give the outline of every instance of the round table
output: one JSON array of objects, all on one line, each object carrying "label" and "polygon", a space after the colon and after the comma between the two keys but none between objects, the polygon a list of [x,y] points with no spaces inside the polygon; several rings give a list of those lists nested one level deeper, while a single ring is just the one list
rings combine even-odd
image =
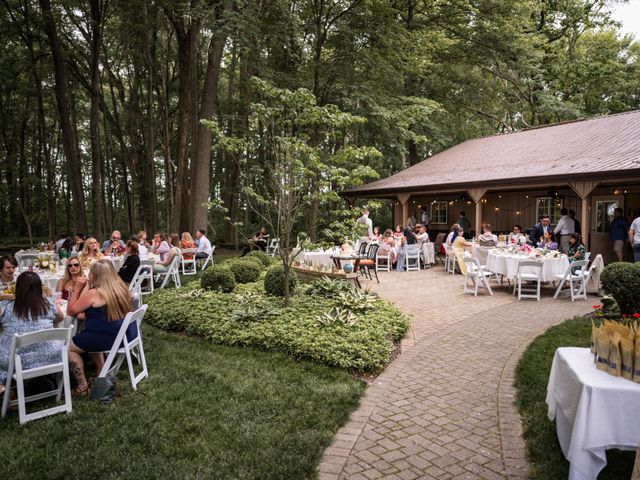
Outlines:
[{"label": "round table", "polygon": [[547,282],[557,281],[556,275],[564,275],[570,263],[567,257],[564,255],[556,257],[532,257],[528,255],[509,254],[494,251],[490,251],[487,256],[486,270],[498,274],[502,275],[507,278],[515,278],[520,261],[538,261],[543,263],[542,274],[542,281]]},{"label": "round table", "polygon": [[297,256],[296,259],[304,263],[310,264],[315,267],[321,267],[325,266],[330,268],[333,262],[332,256],[340,255],[340,250],[336,248],[336,249],[325,250],[311,251],[304,251]]}]

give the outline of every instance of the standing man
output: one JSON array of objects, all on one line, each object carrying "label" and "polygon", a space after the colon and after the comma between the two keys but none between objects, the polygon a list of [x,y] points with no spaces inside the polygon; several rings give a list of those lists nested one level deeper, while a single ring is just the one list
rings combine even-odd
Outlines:
[{"label": "standing man", "polygon": [[198,244],[195,257],[197,259],[205,259],[211,254],[212,250],[212,246],[210,240],[206,236],[206,232],[204,229],[200,229],[196,232],[196,236],[198,240]]},{"label": "standing man", "polygon": [[554,234],[556,235],[556,239],[560,247],[560,252],[567,254],[569,247],[569,240],[571,236],[575,233],[575,223],[572,218],[568,215],[568,211],[566,208],[562,208],[561,211],[562,216],[558,222],[554,230]]},{"label": "standing man", "polygon": [[362,216],[356,220],[358,232],[360,236],[360,244],[365,243],[370,243],[373,232],[373,226],[372,221],[369,217],[369,213],[370,213],[368,208],[364,208],[362,211]]},{"label": "standing man", "polygon": [[[466,213],[465,211],[461,211],[459,215],[458,224],[463,230],[463,235],[465,239],[471,238],[471,226],[470,222],[466,217]],[[476,236],[480,234],[480,232],[476,232]]]},{"label": "standing man", "polygon": [[568,213],[569,217],[574,221],[575,234],[576,233],[582,234],[581,225],[579,221],[575,218],[576,214],[575,210],[569,209]]},{"label": "standing man", "polygon": [[633,247],[634,257],[634,262],[639,263],[640,261],[640,216],[636,217],[630,227],[628,234],[629,240]]},{"label": "standing man", "polygon": [[614,209],[614,217],[610,225],[609,238],[612,243],[614,252],[619,262],[623,261],[625,243],[628,236],[630,224],[626,217],[623,216],[623,210],[620,206]]},{"label": "standing man", "polygon": [[429,216],[427,212],[427,207],[423,205],[419,208],[421,208],[421,221],[420,223],[424,226],[427,231],[428,229],[430,220]]}]

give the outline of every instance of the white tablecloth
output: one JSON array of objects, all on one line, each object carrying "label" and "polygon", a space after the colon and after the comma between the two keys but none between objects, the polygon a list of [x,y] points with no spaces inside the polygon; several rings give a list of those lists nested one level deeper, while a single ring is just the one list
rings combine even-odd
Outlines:
[{"label": "white tablecloth", "polygon": [[423,259],[426,264],[435,264],[435,252],[434,243],[430,242],[422,242],[422,249]]},{"label": "white tablecloth", "polygon": [[315,267],[319,267],[326,266],[330,268],[333,263],[331,256],[338,255],[340,254],[340,250],[338,248],[334,248],[336,249],[313,251],[304,251],[297,256],[295,259],[307,263],[311,263]]},{"label": "white tablecloth", "polygon": [[508,254],[489,252],[487,256],[486,267],[487,270],[504,276],[508,278],[513,278],[517,275],[518,264],[522,261],[528,261],[535,260],[543,262],[542,275],[542,281],[549,282],[557,280],[554,276],[559,275],[564,275],[569,265],[569,260],[565,257],[542,257],[538,259],[530,258],[526,255]]},{"label": "white tablecloth", "polygon": [[564,455],[571,464],[569,480],[595,480],[606,464],[606,449],[613,448],[628,450],[635,450],[640,443],[640,384],[597,370],[593,360],[593,356],[587,348],[564,347],[557,350],[554,357],[547,390],[548,417],[556,420],[558,438]]}]

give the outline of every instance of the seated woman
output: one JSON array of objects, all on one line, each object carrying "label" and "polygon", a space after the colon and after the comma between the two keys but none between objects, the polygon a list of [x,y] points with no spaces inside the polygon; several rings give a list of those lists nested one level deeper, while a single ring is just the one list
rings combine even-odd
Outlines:
[{"label": "seated woman", "polygon": [[67,262],[63,278],[60,279],[57,283],[55,291],[63,293],[61,297],[64,300],[69,300],[78,283],[78,278],[84,278],[85,276],[80,262],[78,256],[74,255]]},{"label": "seated woman", "polygon": [[466,265],[463,260],[464,252],[465,248],[471,246],[471,243],[466,241],[463,235],[465,230],[459,226],[457,230],[453,233],[452,247],[455,253],[458,264],[460,271],[463,275],[466,275]]},{"label": "seated woman", "polygon": [[72,249],[72,252],[75,253],[80,254],[83,250],[86,242],[86,238],[85,234],[81,233],[77,233],[75,236],[75,244]]},{"label": "seated woman", "polygon": [[[179,247],[182,249],[192,249],[197,247],[193,238],[189,232],[183,232],[181,238]],[[186,253],[188,254],[183,254],[183,258],[186,260],[191,260],[195,254]]]},{"label": "seated woman", "polygon": [[[52,304],[43,294],[42,282],[37,274],[33,272],[24,272],[17,278],[16,285],[15,301],[0,301],[0,325],[1,329],[0,342],[0,396],[5,389],[4,385],[7,378],[10,352],[14,334],[23,334],[44,329],[53,328],[54,322],[63,320],[63,314],[59,307]],[[33,368],[60,360],[61,342],[43,342],[18,349],[24,368]]]},{"label": "seated woman", "polygon": [[176,233],[169,236],[170,245],[169,249],[166,254],[164,260],[159,261],[154,264],[154,273],[166,273],[175,255],[181,255],[178,247],[179,243],[179,238]]},{"label": "seated woman", "polygon": [[165,260],[170,249],[170,245],[166,240],[164,235],[158,232],[154,234],[153,240],[151,246],[151,252],[159,256],[161,261]]},{"label": "seated woman", "polygon": [[374,227],[373,232],[371,237],[371,241],[374,242],[378,242],[381,236],[379,231],[379,227]]},{"label": "seated woman", "polygon": [[134,240],[128,240],[126,244],[126,251],[127,255],[125,259],[124,263],[118,272],[118,275],[125,283],[130,284],[134,277],[137,270],[140,265],[140,261],[138,243]]},{"label": "seated woman", "polygon": [[546,248],[550,250],[558,250],[558,244],[552,240],[552,235],[549,231],[541,237],[539,242],[538,242],[537,246],[541,248]]},{"label": "seated woman", "polygon": [[397,246],[396,241],[391,230],[387,229],[383,234],[379,241],[379,245],[378,254],[380,256],[390,255],[390,261],[392,264],[397,262]]},{"label": "seated woman", "polygon": [[[83,353],[89,353],[99,373],[104,364],[104,356],[101,352],[110,350],[120,329],[124,318],[132,309],[132,297],[125,283],[119,278],[111,261],[101,260],[92,265],[87,279],[80,278],[67,307],[67,314],[76,315],[82,312],[86,313],[85,327],[83,331],[73,337],[69,353],[70,372],[77,384],[73,392],[77,395],[88,395],[89,388],[84,369]],[[137,327],[134,323],[127,332],[127,338],[133,338],[137,333]]]},{"label": "seated woman", "polygon": [[404,236],[403,231],[403,229],[401,225],[396,225],[395,229],[392,234],[393,236],[396,240],[403,237]]},{"label": "seated woman", "polygon": [[456,235],[457,237],[457,232],[460,227],[458,223],[454,223],[450,228],[450,231],[446,238],[445,243],[450,246],[452,245],[453,240]]},{"label": "seated woman", "polygon": [[484,247],[493,247],[497,246],[498,242],[498,237],[492,233],[492,226],[486,223],[483,227],[483,232],[478,238],[478,242],[479,246]]},{"label": "seated woman", "polygon": [[570,236],[569,242],[569,248],[567,253],[569,261],[572,262],[580,260],[584,260],[586,255],[586,248],[583,243],[581,234],[575,233]]},{"label": "seated woman", "polygon": [[83,267],[84,268],[88,268],[94,263],[104,258],[100,249],[100,245],[96,239],[90,236],[85,242],[84,247],[82,251],[78,256],[78,258]]},{"label": "seated woman", "polygon": [[74,243],[74,239],[73,239],[69,237],[67,238],[66,238],[58,251],[58,255],[60,259],[66,258],[69,259],[73,252]]}]

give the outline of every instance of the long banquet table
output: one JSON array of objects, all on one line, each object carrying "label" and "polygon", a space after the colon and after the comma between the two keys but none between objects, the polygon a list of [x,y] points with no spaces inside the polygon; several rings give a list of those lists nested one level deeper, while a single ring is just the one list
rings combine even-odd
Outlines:
[{"label": "long banquet table", "polygon": [[542,262],[542,281],[549,282],[557,280],[556,275],[564,275],[569,265],[569,261],[566,256],[533,258],[527,255],[523,255],[490,251],[487,256],[486,270],[502,275],[507,278],[515,278],[518,268],[519,263],[523,261],[530,261],[532,260]]}]

